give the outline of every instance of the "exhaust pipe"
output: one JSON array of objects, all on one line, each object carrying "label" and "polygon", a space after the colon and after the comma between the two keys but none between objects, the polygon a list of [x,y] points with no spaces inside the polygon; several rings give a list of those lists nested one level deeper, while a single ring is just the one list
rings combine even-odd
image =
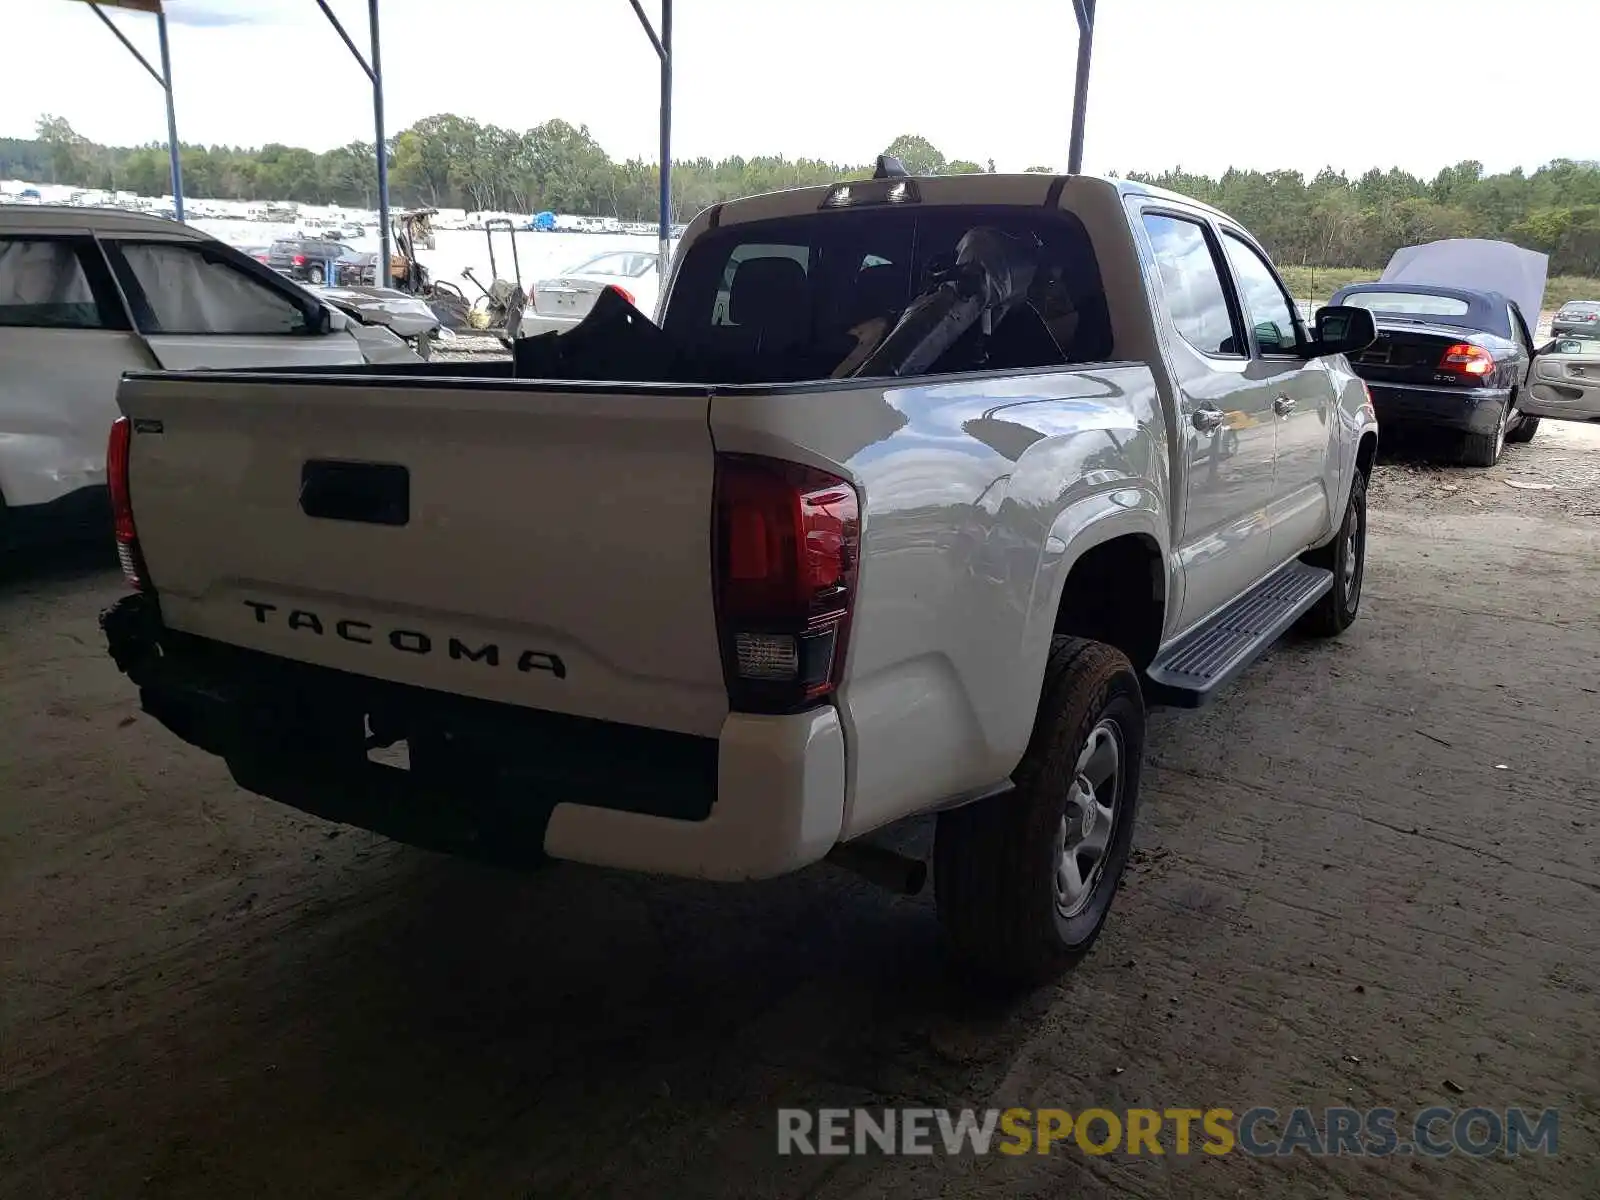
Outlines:
[{"label": "exhaust pipe", "polygon": [[868,842],[856,841],[834,845],[825,860],[893,893],[904,896],[915,896],[921,892],[927,880],[927,864],[923,861]]}]

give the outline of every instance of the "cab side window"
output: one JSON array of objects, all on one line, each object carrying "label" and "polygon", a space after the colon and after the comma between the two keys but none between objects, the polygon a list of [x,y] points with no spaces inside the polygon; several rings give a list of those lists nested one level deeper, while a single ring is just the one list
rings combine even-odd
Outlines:
[{"label": "cab side window", "polygon": [[150,334],[220,335],[295,335],[306,331],[306,314],[288,297],[230,263],[205,253],[203,248],[176,243],[144,243],[122,242],[109,244],[113,266],[130,300],[139,329]]},{"label": "cab side window", "polygon": [[1142,218],[1154,255],[1171,321],[1183,339],[1201,353],[1214,357],[1243,357],[1243,343],[1235,326],[1226,286],[1210,235],[1199,221],[1158,212],[1146,212]]},{"label": "cab side window", "polygon": [[99,301],[85,264],[85,249],[73,239],[0,238],[0,326],[81,329],[101,329],[125,326],[125,321],[109,320]]},{"label": "cab side window", "polygon": [[1299,340],[1294,307],[1265,260],[1253,247],[1229,231],[1224,230],[1223,240],[1256,342],[1259,353],[1264,356],[1293,356],[1298,348]]}]

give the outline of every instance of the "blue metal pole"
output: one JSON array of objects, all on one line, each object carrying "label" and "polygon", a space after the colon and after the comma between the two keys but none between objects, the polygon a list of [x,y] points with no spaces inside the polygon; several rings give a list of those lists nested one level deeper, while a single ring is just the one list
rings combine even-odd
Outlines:
[{"label": "blue metal pole", "polygon": [[164,10],[157,9],[158,33],[163,85],[165,93],[170,156],[171,187],[174,200],[174,216],[180,222],[184,221],[184,209],[181,164],[181,153],[177,134],[167,25]]},{"label": "blue metal pole", "polygon": [[671,124],[672,102],[672,10],[673,0],[661,0],[662,14],[660,65],[661,70],[660,125],[660,168],[659,247],[661,276],[665,278],[670,258],[671,206]]},{"label": "blue metal pole", "polygon": [[370,36],[370,69],[373,87],[375,136],[378,188],[380,253],[377,276],[379,286],[391,287],[390,215],[388,189],[388,170],[384,116],[379,17],[379,0],[369,0]]}]

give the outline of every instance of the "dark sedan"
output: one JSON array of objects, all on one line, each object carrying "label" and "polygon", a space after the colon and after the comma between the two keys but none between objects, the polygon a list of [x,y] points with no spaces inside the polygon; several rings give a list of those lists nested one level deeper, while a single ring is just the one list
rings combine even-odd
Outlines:
[{"label": "dark sedan", "polygon": [[1369,348],[1349,357],[1354,370],[1369,386],[1381,428],[1420,430],[1448,438],[1456,445],[1461,463],[1489,467],[1497,461],[1506,441],[1525,442],[1532,439],[1539,419],[1519,412],[1517,406],[1535,352],[1529,326],[1517,305],[1501,293],[1396,281],[1350,285],[1334,294],[1330,304],[1362,306],[1373,313],[1379,336]]},{"label": "dark sedan", "polygon": [[1552,337],[1600,338],[1600,301],[1572,301],[1563,305],[1553,318]]}]

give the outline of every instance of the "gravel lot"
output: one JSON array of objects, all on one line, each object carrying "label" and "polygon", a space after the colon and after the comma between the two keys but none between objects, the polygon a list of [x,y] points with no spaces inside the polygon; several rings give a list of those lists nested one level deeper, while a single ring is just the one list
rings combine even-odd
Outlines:
[{"label": "gravel lot", "polygon": [[[529,877],[496,873],[306,819],[235,790],[220,766],[139,715],[133,693],[103,653],[94,615],[120,588],[101,562],[33,563],[0,591],[0,1197],[471,1196],[926,1197],[930,1196],[1593,1197],[1600,1194],[1600,621],[1600,429],[1546,427],[1488,472],[1389,461],[1376,477],[1364,615],[1339,643],[1286,642],[1206,713],[1155,717],[1135,864],[1099,948],[1074,976],[1013,1009],[976,1006],[941,973],[929,898],[895,900],[827,867],[744,889],[687,885],[564,866]],[[1561,1152],[1552,1159],[1089,1158],[1075,1150],[1021,1159],[778,1159],[773,1109],[781,1105],[1009,1105],[1071,1108],[1352,1105],[1561,1108]]]}]

